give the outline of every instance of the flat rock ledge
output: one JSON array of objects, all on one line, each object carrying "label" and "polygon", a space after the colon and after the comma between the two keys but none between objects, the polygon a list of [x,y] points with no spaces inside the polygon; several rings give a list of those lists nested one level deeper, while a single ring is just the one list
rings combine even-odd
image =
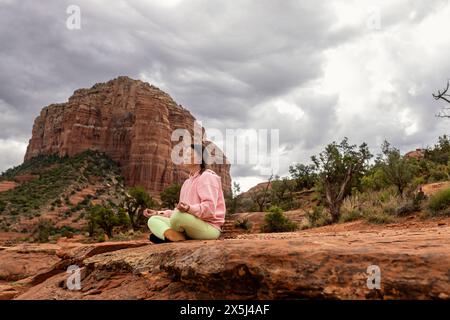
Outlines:
[{"label": "flat rock ledge", "polygon": [[[3,288],[7,298],[24,299],[330,299],[450,299],[450,226],[443,226],[414,230],[357,231],[318,233],[298,232],[290,233],[242,235],[235,239],[208,241],[191,241],[156,245],[140,243],[126,249],[123,243],[119,250],[97,249],[98,254],[93,254],[93,249],[74,248],[75,253],[59,254],[60,260],[54,268],[33,277],[34,281],[28,281],[28,288],[15,295],[7,287]],[[68,290],[66,283],[68,275],[61,266],[67,267],[68,263],[80,265],[81,290]],[[376,265],[380,271],[380,289],[368,285],[368,267]]]}]

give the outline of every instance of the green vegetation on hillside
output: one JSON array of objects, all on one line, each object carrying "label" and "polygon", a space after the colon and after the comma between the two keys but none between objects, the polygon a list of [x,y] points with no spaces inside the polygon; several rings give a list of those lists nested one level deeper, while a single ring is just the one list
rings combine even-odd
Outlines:
[{"label": "green vegetation on hillside", "polygon": [[274,205],[286,210],[301,208],[306,210],[306,223],[303,227],[316,227],[332,223],[362,220],[372,223],[381,224],[395,222],[397,218],[420,212],[420,216],[432,216],[450,213],[450,191],[443,191],[427,199],[421,189],[424,184],[449,180],[450,168],[450,139],[445,135],[440,137],[437,144],[417,153],[415,157],[403,156],[398,149],[392,146],[386,140],[381,146],[381,151],[372,163],[372,157],[365,142],[359,146],[351,145],[346,138],[339,143],[333,142],[325,147],[319,155],[311,158],[312,164],[294,164],[289,167],[290,177],[270,179],[271,187],[255,189],[244,196],[238,197],[240,204],[236,210],[238,212],[266,210]]},{"label": "green vegetation on hillside", "polygon": [[79,232],[79,231],[69,226],[65,226],[61,228],[57,228],[52,221],[48,220],[41,219],[33,231],[33,235],[31,240],[43,243],[45,242],[49,242],[52,237],[59,237],[61,236],[71,238],[74,234]]},{"label": "green vegetation on hillside", "polygon": [[7,222],[8,218],[14,222],[20,217],[32,218],[40,215],[46,209],[53,210],[64,205],[70,207],[64,215],[68,216],[75,212],[89,207],[92,196],[88,196],[79,204],[72,206],[69,201],[69,197],[89,185],[96,183],[111,184],[113,180],[120,183],[122,180],[118,166],[111,160],[102,154],[94,151],[86,151],[73,157],[40,156],[24,162],[23,164],[8,170],[0,176],[0,181],[8,180],[13,181],[19,180],[20,176],[27,176],[31,180],[20,183],[16,188],[0,193],[0,226],[5,229],[11,221]]},{"label": "green vegetation on hillside", "polygon": [[445,189],[438,192],[430,198],[428,204],[428,208],[432,216],[441,214],[448,215],[450,214],[450,189]]},{"label": "green vegetation on hillside", "polygon": [[104,179],[113,173],[119,177],[119,170],[115,163],[99,153],[92,151],[87,151],[71,158],[65,157],[61,158],[54,156],[45,157],[41,156],[25,162],[21,165],[11,169],[2,174],[1,180],[14,180],[18,176],[28,174],[36,176],[36,178],[24,183],[13,189],[5,192],[0,193],[0,201],[4,204],[2,212],[7,214],[16,215],[26,215],[31,216],[39,213],[39,209],[53,200],[58,201],[62,195],[69,187],[75,183],[81,185],[87,182],[92,182],[94,178]]}]

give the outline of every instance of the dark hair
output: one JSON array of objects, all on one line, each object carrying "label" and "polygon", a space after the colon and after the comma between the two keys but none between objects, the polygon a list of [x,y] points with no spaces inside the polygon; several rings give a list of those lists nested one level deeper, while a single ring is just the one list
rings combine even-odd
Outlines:
[{"label": "dark hair", "polygon": [[207,161],[205,151],[205,147],[202,143],[202,145],[198,144],[191,144],[191,148],[201,157],[200,170],[200,174],[202,174],[207,168]]}]

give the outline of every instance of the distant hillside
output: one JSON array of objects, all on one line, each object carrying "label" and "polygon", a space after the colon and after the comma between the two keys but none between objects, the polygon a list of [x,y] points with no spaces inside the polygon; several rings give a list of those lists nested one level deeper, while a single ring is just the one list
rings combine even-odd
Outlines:
[{"label": "distant hillside", "polygon": [[51,220],[56,226],[69,228],[80,231],[85,223],[83,218],[89,204],[103,204],[117,205],[124,194],[123,179],[120,175],[120,170],[117,164],[104,155],[93,151],[86,151],[74,157],[40,156],[26,161],[21,165],[8,170],[0,176],[0,231],[7,232],[21,232],[25,234],[33,231],[40,219]]},{"label": "distant hillside", "polygon": [[[237,196],[237,203],[236,212],[245,212],[260,211],[256,202],[260,202],[266,192],[266,198],[264,207],[269,207],[272,205],[284,206],[279,203],[273,203],[273,195],[279,192],[280,187],[283,183],[281,180],[272,180],[271,182],[267,181],[261,182],[242,193]],[[314,188],[310,189],[306,189],[299,191],[289,191],[286,189],[284,196],[289,199],[290,205],[284,210],[292,210],[302,208],[308,210],[317,205],[318,201],[318,196],[315,192]],[[291,179],[287,179],[284,183],[290,184],[296,183]]]}]

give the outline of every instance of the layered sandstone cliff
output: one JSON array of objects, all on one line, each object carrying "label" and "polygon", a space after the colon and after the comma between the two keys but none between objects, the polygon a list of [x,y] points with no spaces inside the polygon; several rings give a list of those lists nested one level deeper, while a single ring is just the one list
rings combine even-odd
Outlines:
[{"label": "layered sandstone cliff", "polygon": [[[178,128],[185,128],[193,135],[195,118],[190,112],[172,100],[170,96],[159,89],[147,83],[125,77],[119,77],[108,82],[96,84],[92,88],[76,90],[66,103],[50,105],[44,108],[36,119],[25,157],[25,160],[41,155],[57,154],[61,156],[72,156],[88,149],[97,150],[106,154],[121,166],[126,185],[133,186],[142,185],[152,194],[157,194],[173,183],[181,183],[189,175],[185,169],[173,163],[171,159],[172,147],[179,142],[171,141],[172,132]],[[213,170],[221,176],[224,190],[228,191],[232,188],[229,170],[230,164],[212,165]]]}]

